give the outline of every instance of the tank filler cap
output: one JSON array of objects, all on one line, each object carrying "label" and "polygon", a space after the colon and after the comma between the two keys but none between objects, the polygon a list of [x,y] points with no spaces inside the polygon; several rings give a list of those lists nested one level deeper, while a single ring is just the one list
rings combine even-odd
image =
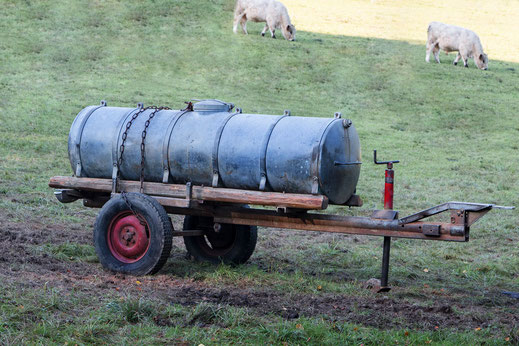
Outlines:
[{"label": "tank filler cap", "polygon": [[198,100],[194,99],[193,101],[199,101],[193,104],[193,111],[204,112],[229,112],[234,108],[234,104],[225,102],[218,100],[214,99]]}]

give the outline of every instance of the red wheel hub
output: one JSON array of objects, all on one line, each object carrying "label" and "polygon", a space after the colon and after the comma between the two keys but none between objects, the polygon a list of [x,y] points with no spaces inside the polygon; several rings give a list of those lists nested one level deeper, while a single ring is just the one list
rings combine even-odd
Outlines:
[{"label": "red wheel hub", "polygon": [[144,226],[138,218],[128,210],[117,215],[112,221],[109,227],[107,240],[109,248],[113,256],[120,261],[126,263],[132,263],[138,261],[145,255],[149,248],[150,240],[149,228],[146,223],[146,221]]}]

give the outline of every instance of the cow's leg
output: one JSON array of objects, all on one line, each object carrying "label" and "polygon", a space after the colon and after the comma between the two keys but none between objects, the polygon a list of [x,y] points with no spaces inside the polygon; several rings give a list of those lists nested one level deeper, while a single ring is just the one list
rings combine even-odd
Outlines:
[{"label": "cow's leg", "polygon": [[241,16],[240,18],[239,14],[235,14],[233,25],[233,31],[236,35],[238,29],[238,25],[240,21]]},{"label": "cow's leg", "polygon": [[270,28],[269,27],[267,23],[266,23],[261,33],[261,36],[265,36],[266,31]]},{"label": "cow's leg", "polygon": [[461,54],[458,52],[456,57],[454,61],[453,60],[453,65],[457,65],[457,64],[461,57]]},{"label": "cow's leg", "polygon": [[465,67],[468,67],[468,61],[469,55],[464,48],[459,51],[459,55],[460,55]]},{"label": "cow's leg", "polygon": [[248,35],[247,28],[246,30],[247,19],[245,15],[244,15],[241,20],[240,22],[241,24],[242,29],[245,35]]},{"label": "cow's leg", "polygon": [[271,27],[269,27],[270,33],[271,33],[271,37],[275,39],[276,38],[275,33],[275,28]]},{"label": "cow's leg", "polygon": [[462,61],[463,59],[464,67],[466,67],[468,68],[468,57],[463,55],[461,55]]},{"label": "cow's leg", "polygon": [[433,47],[430,41],[428,40],[426,44],[426,56],[425,60],[428,64],[430,60],[430,55],[432,50],[432,46]]},{"label": "cow's leg", "polygon": [[435,59],[437,63],[440,63],[439,52],[440,54],[440,49],[438,44],[435,44],[433,48],[433,52]]}]

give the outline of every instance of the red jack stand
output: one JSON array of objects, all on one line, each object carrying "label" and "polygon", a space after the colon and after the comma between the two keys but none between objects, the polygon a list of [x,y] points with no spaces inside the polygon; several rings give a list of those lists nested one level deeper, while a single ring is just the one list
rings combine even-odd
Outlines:
[{"label": "red jack stand", "polygon": [[[385,171],[385,178],[384,201],[384,211],[392,211],[393,209],[394,176],[393,163],[399,163],[399,160],[389,161],[377,161],[376,150],[374,150],[374,164],[386,164],[387,168]],[[381,279],[381,285],[378,293],[387,292],[391,289],[388,285],[389,265],[390,255],[391,237],[385,235],[383,246],[382,268]],[[387,218],[393,219],[397,217],[397,212],[392,212],[387,214],[391,216]]]}]

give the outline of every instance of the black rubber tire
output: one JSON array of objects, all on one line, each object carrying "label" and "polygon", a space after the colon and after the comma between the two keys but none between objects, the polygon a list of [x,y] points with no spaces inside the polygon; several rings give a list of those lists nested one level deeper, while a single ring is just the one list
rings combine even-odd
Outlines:
[{"label": "black rubber tire", "polygon": [[[215,264],[223,263],[235,265],[244,263],[250,258],[254,251],[257,241],[257,226],[223,224],[220,233],[215,233],[213,229],[213,219],[209,217],[188,216],[184,218],[183,230],[197,230],[202,229],[206,231],[207,236],[189,236],[183,237],[184,243],[189,255],[195,260],[201,262],[209,262]],[[229,238],[228,239],[227,245],[216,251],[212,250],[208,245],[213,243],[209,242],[209,238],[217,241],[225,237]]]},{"label": "black rubber tire", "polygon": [[135,262],[131,263],[126,263],[119,260],[112,254],[108,244],[108,229],[113,219],[119,214],[129,210],[127,205],[123,198],[119,195],[109,200],[102,208],[97,216],[94,228],[94,244],[97,255],[104,268],[115,272],[124,273],[138,276],[142,275],[153,274],[160,270],[167,260],[171,251],[172,245],[172,234],[173,228],[170,220],[165,210],[156,200],[149,196],[138,193],[126,193],[127,198],[135,212],[144,217],[148,226],[150,235],[149,240],[149,246],[142,258]]}]

